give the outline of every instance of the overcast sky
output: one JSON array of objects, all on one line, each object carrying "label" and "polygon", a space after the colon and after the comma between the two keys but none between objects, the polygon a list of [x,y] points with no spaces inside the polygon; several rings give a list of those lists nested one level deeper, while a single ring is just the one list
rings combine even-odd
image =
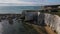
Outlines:
[{"label": "overcast sky", "polygon": [[60,4],[60,0],[0,0],[0,7],[1,5],[4,6],[15,6],[13,5],[18,6],[34,6],[47,5],[53,5]]}]

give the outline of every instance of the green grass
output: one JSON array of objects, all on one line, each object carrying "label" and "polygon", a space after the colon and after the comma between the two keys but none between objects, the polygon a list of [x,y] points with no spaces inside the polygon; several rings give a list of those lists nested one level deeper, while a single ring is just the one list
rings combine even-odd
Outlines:
[{"label": "green grass", "polygon": [[43,12],[41,13],[46,13],[54,15],[56,15],[60,16],[60,10],[57,11],[59,12]]},{"label": "green grass", "polygon": [[27,23],[25,22],[24,21],[23,25],[26,30],[26,34],[40,34],[34,29],[33,29],[32,25],[25,24]]}]

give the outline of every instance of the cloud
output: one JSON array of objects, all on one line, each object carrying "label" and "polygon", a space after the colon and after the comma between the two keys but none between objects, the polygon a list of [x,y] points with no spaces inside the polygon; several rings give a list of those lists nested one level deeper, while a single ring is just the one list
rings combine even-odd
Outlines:
[{"label": "cloud", "polygon": [[23,6],[28,5],[26,6],[31,5],[33,5],[31,6],[38,4],[37,2],[29,2],[17,0],[0,0],[0,7],[2,4],[2,6],[6,5],[4,6],[10,6],[8,5],[14,6],[12,5],[18,6],[16,5],[20,6],[18,5],[22,6],[23,4]]},{"label": "cloud", "polygon": [[33,4],[38,3],[36,2],[32,1],[34,2],[29,2],[26,0],[26,1],[14,0],[0,0],[0,3],[13,3],[24,4],[24,3],[27,4],[31,4],[35,3]]},{"label": "cloud", "polygon": [[60,0],[0,0],[0,6],[35,6],[48,5],[53,5],[60,4]]},{"label": "cloud", "polygon": [[42,0],[0,0],[0,3],[15,3],[26,2],[38,2]]}]

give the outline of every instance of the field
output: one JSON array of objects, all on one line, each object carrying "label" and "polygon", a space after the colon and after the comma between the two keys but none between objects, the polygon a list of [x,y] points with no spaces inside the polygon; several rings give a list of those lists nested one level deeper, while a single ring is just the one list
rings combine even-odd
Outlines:
[{"label": "field", "polygon": [[40,11],[43,13],[48,13],[54,15],[59,15],[60,17],[60,10],[56,11],[58,12],[44,12]]}]

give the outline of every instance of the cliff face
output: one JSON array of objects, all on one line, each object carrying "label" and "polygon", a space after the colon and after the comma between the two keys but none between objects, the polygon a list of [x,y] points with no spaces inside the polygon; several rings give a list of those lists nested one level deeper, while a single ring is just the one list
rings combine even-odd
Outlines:
[{"label": "cliff face", "polygon": [[44,23],[52,28],[52,30],[56,30],[58,34],[60,34],[60,17],[58,15],[54,15],[46,13],[40,13],[40,17],[39,15],[38,20],[39,24],[43,24],[43,20],[44,22]]}]

